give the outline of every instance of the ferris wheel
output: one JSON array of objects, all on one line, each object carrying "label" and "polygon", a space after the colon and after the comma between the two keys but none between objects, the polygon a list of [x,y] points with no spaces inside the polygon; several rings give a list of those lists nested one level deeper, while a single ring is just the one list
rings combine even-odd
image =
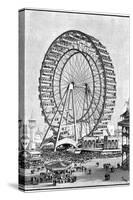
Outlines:
[{"label": "ferris wheel", "polygon": [[[41,147],[43,145],[49,132],[52,131],[55,146],[55,150],[60,143],[60,141],[66,138],[68,139],[72,138],[76,142],[77,140],[85,135],[93,135],[101,133],[105,129],[107,129],[108,120],[111,120],[111,116],[114,110],[116,95],[116,82],[113,63],[105,46],[103,46],[99,40],[82,32],[75,30],[71,30],[62,34],[54,40],[48,49],[45,55],[40,72],[39,85],[39,95],[40,103],[45,122],[48,124],[48,128],[42,142]],[[63,133],[62,129],[65,130]]]}]

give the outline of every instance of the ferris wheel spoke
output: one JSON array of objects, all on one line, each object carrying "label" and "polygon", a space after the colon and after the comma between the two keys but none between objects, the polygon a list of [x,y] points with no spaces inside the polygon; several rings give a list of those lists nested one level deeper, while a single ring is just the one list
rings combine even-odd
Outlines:
[{"label": "ferris wheel spoke", "polygon": [[[88,72],[88,68],[89,70],[88,66],[91,67],[90,62],[88,62],[87,65],[88,65],[86,69],[84,67],[83,71],[84,69],[84,74],[86,74],[87,72],[89,76],[88,78],[87,76],[88,81],[92,76],[92,74],[90,77],[90,72],[89,74]],[[91,71],[91,73],[92,73],[92,72]]]},{"label": "ferris wheel spoke", "polygon": [[101,90],[102,86],[102,83],[99,69],[98,68],[95,61],[93,60],[95,65],[97,68],[99,76],[99,80],[100,88],[100,94],[99,98],[98,103],[99,104],[101,96],[102,88]]},{"label": "ferris wheel spoke", "polygon": [[67,79],[63,77],[61,81],[66,83],[67,84],[71,82]]},{"label": "ferris wheel spoke", "polygon": [[65,85],[61,85],[61,95],[65,89],[66,91],[66,87],[67,88],[69,84],[63,84]]},{"label": "ferris wheel spoke", "polygon": [[71,82],[73,79],[77,81],[79,80],[75,77],[77,76],[74,76],[74,75],[67,72],[66,72],[70,77],[71,75],[72,80],[71,78]]},{"label": "ferris wheel spoke", "polygon": [[[84,69],[83,74],[86,78],[86,79],[90,80],[92,78],[92,74],[90,77],[91,72],[90,72],[89,68],[85,68],[85,71]],[[88,66],[87,65],[87,67],[88,67]]]},{"label": "ferris wheel spoke", "polygon": [[[91,109],[91,114],[89,110],[89,112],[88,117],[91,118],[92,116],[93,115],[94,115],[96,108],[94,111],[91,105],[90,111]],[[90,98],[90,92],[87,92],[87,105],[89,100],[90,103],[90,101],[92,96],[92,94]],[[94,97],[93,100],[94,102]],[[93,106],[93,103],[92,104]]]},{"label": "ferris wheel spoke", "polygon": [[[90,121],[91,123],[90,118],[90,113],[89,115],[90,111],[89,109],[88,113],[89,114],[84,117],[86,118],[88,116],[87,122],[89,118],[89,123],[88,121],[89,127],[89,132],[91,130],[91,126]],[[87,108],[89,107],[88,104],[88,91],[86,95],[85,93],[86,100]],[[89,102],[91,102],[91,99],[89,99]]]},{"label": "ferris wheel spoke", "polygon": [[[72,72],[71,70],[71,75],[72,73],[74,77],[78,77],[76,78],[79,79],[79,75],[76,71],[75,69],[73,72],[74,67],[72,63],[71,64],[72,60],[72,57],[71,60],[69,62],[72,67],[71,68]],[[77,75],[78,76],[76,76],[76,75]]]},{"label": "ferris wheel spoke", "polygon": [[86,59],[82,56],[81,55],[82,59],[82,63],[81,61],[80,65],[81,74],[83,70],[84,71],[86,65],[84,64],[87,63]]},{"label": "ferris wheel spoke", "polygon": [[84,83],[90,82],[91,84],[91,81],[87,78],[89,77],[86,78],[85,76],[83,79]]},{"label": "ferris wheel spoke", "polygon": [[91,102],[90,100],[86,98],[85,104],[86,104],[88,110],[88,108]]},{"label": "ferris wheel spoke", "polygon": [[60,73],[56,72],[55,75],[55,76],[59,76],[60,78]]},{"label": "ferris wheel spoke", "polygon": [[61,71],[61,69],[60,68],[56,68],[55,73],[56,74],[60,75]]},{"label": "ferris wheel spoke", "polygon": [[[91,130],[93,129],[93,125],[92,125],[93,123],[92,123],[92,119],[90,117],[88,119],[85,119],[85,122],[88,123],[88,126],[89,126],[89,132],[91,132]],[[89,116],[90,114],[88,113]],[[90,112],[90,111],[89,111]]]},{"label": "ferris wheel spoke", "polygon": [[[76,59],[75,63],[76,67],[77,65],[78,75],[79,73],[82,81],[83,76],[82,78],[81,67],[81,56],[78,56],[78,54],[76,54],[76,58],[74,59]],[[84,61],[84,60],[83,59],[83,61]]]},{"label": "ferris wheel spoke", "polygon": [[97,90],[100,89],[100,85],[95,85],[95,87]]},{"label": "ferris wheel spoke", "polygon": [[75,138],[75,142],[77,139],[76,126],[76,117],[75,112],[74,99],[73,90],[72,92],[72,103],[73,111],[74,125]]},{"label": "ferris wheel spoke", "polygon": [[[99,79],[94,79],[95,84],[96,83],[99,83]],[[90,82],[94,82],[92,81],[94,80],[90,81]]]},{"label": "ferris wheel spoke", "polygon": [[54,88],[59,88],[59,84],[54,83]]},{"label": "ferris wheel spoke", "polygon": [[[97,104],[94,97],[94,103],[96,107],[96,109],[100,115],[100,110],[99,112]],[[91,92],[90,95],[92,96]]]},{"label": "ferris wheel spoke", "polygon": [[79,68],[77,64],[77,54],[73,57],[73,61],[75,68],[76,69],[72,72],[76,75],[77,75],[77,78],[80,79],[79,73],[80,75],[79,71],[80,72]]},{"label": "ferris wheel spoke", "polygon": [[81,74],[83,69],[84,70],[86,66],[87,65],[88,65],[86,58],[82,55],[81,56],[82,60],[81,58],[82,62],[80,64]]},{"label": "ferris wheel spoke", "polygon": [[80,102],[78,98],[77,99],[77,100],[79,107],[77,105],[77,109],[80,110],[79,108],[81,108],[82,111],[82,107]]},{"label": "ferris wheel spoke", "polygon": [[68,62],[68,66],[67,70],[69,74],[73,74],[71,72],[71,68],[74,66],[72,66],[70,61]]},{"label": "ferris wheel spoke", "polygon": [[99,100],[100,98],[100,93],[95,93],[94,98],[94,99]]},{"label": "ferris wheel spoke", "polygon": [[63,76],[61,81],[67,83],[65,84],[69,84],[71,81],[71,79],[67,79],[67,78]]},{"label": "ferris wheel spoke", "polygon": [[67,105],[68,103],[67,108],[66,120],[66,124],[68,124],[69,111],[70,106],[70,102],[71,90],[69,93],[68,100]]},{"label": "ferris wheel spoke", "polygon": [[62,84],[61,82],[61,89],[63,89],[67,88],[69,84]]},{"label": "ferris wheel spoke", "polygon": [[66,87],[61,87],[61,97],[62,95],[68,86],[64,86]]},{"label": "ferris wheel spoke", "polygon": [[[95,61],[95,64],[99,64],[97,63],[100,62],[100,61],[98,57]],[[101,64],[102,63],[100,63],[100,64]]]},{"label": "ferris wheel spoke", "polygon": [[59,83],[59,79],[54,79],[54,82]]},{"label": "ferris wheel spoke", "polygon": [[[82,116],[84,116],[85,103],[85,98],[86,94],[84,92],[84,98],[83,105]],[[81,124],[82,124],[82,123],[81,122]]]},{"label": "ferris wheel spoke", "polygon": [[75,60],[76,54],[71,58],[70,62],[72,66],[71,71],[72,69],[72,72],[76,71],[74,70],[77,69],[77,64],[76,66]]},{"label": "ferris wheel spoke", "polygon": [[[101,94],[99,93],[102,91],[98,90],[95,89],[95,94],[96,96]],[[92,94],[91,90],[90,91]]]},{"label": "ferris wheel spoke", "polygon": [[[78,111],[80,111],[80,118],[84,117],[83,116],[84,107],[83,109],[83,107],[84,101],[81,105],[81,103],[78,99],[78,105],[80,106],[77,106]],[[80,108],[80,109],[79,110],[79,108]]]},{"label": "ferris wheel spoke", "polygon": [[80,73],[83,81],[84,76],[87,76],[85,72],[84,74],[84,71],[86,67],[88,64],[86,60],[83,56],[82,54],[81,58],[82,56],[82,63],[80,63]]},{"label": "ferris wheel spoke", "polygon": [[84,80],[88,79],[87,76],[88,75],[84,73],[84,75],[79,69],[78,73],[75,69],[75,75],[76,73],[78,77],[77,78],[79,83],[83,83],[84,81]]},{"label": "ferris wheel spoke", "polygon": [[79,61],[79,57],[77,55],[79,54],[76,54],[74,58],[75,65],[77,68],[77,70],[80,70],[79,64],[80,66]]},{"label": "ferris wheel spoke", "polygon": [[64,71],[64,75],[65,73],[68,77],[73,78],[73,74],[71,74],[67,71]]},{"label": "ferris wheel spoke", "polygon": [[67,86],[68,86],[68,82],[62,81],[62,79],[60,85],[59,83],[60,87],[64,86],[62,87]]},{"label": "ferris wheel spoke", "polygon": [[68,73],[64,72],[63,72],[62,76],[62,80],[64,78],[69,81],[71,80],[72,76],[68,76]]},{"label": "ferris wheel spoke", "polygon": [[[81,101],[80,103],[79,98],[79,93],[75,93],[77,94],[74,94],[75,98],[75,105],[77,105],[76,108],[78,114],[80,111],[79,107],[80,108],[81,108],[82,111]],[[80,116],[79,114],[78,116]]]},{"label": "ferris wheel spoke", "polygon": [[[95,102],[99,100],[99,99],[100,98],[95,95],[93,99],[95,100]],[[97,98],[96,99],[96,97],[97,97]]]},{"label": "ferris wheel spoke", "polygon": [[56,92],[54,92],[54,94],[55,96],[60,94],[59,93],[58,91]]},{"label": "ferris wheel spoke", "polygon": [[[76,110],[78,111],[77,109],[77,107],[79,107],[80,105],[79,104],[78,98],[77,95],[74,94],[74,96],[75,98],[74,99],[75,99],[75,102],[74,103],[75,103]],[[76,105],[79,105],[79,106],[76,106]],[[78,113],[78,112],[77,112]]]},{"label": "ferris wheel spoke", "polygon": [[[79,93],[78,93],[83,103],[84,100],[84,97],[83,96],[80,91]],[[83,92],[82,91],[82,93],[83,93]]]},{"label": "ferris wheel spoke", "polygon": [[[80,97],[80,102],[82,102],[83,101],[83,94],[81,94],[81,91],[79,90],[79,91],[77,91],[77,94]],[[79,99],[78,97],[77,99]],[[84,93],[82,92],[82,93]]]},{"label": "ferris wheel spoke", "polygon": [[[95,110],[94,112],[92,105],[91,107],[92,115],[94,122],[96,121],[95,116],[94,118],[95,114]],[[88,95],[89,97],[90,100],[90,95]]]},{"label": "ferris wheel spoke", "polygon": [[56,86],[54,89],[55,92],[59,91],[59,86]]},{"label": "ferris wheel spoke", "polygon": [[[94,79],[97,75],[98,76],[104,72],[102,71],[99,75],[98,71],[97,73],[93,75]],[[90,79],[91,79],[92,75],[87,78]],[[87,70],[86,69],[86,71],[87,71]],[[85,71],[85,73],[86,73],[86,72]],[[98,78],[98,80],[99,80],[99,79]]]},{"label": "ferris wheel spoke", "polygon": [[[89,65],[86,60],[85,59],[87,58],[84,58],[84,61],[85,63],[82,68],[81,69],[81,73],[85,72],[84,73],[85,75],[87,70],[88,72],[88,67]],[[86,70],[86,68],[87,68],[87,69]],[[86,62],[85,62],[85,61],[86,61]]]},{"label": "ferris wheel spoke", "polygon": [[[64,88],[61,93],[61,95],[62,97],[64,93],[66,89],[66,88]],[[59,95],[59,94],[58,93],[58,95]]]}]

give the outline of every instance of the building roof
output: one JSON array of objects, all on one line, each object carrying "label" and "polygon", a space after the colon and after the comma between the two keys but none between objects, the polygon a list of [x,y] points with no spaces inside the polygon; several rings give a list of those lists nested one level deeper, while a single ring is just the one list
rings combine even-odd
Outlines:
[{"label": "building roof", "polygon": [[118,126],[130,127],[129,126],[129,120],[124,120],[126,119],[123,120],[119,122],[118,121]]},{"label": "building roof", "polygon": [[128,118],[129,116],[129,110],[127,109],[122,115],[121,113],[121,117]]}]

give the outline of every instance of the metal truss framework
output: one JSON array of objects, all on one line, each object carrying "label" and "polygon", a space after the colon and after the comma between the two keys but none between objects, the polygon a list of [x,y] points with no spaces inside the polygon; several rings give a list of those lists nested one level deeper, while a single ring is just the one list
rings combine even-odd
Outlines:
[{"label": "metal truss framework", "polygon": [[[108,122],[111,118],[114,109],[116,96],[116,83],[114,69],[111,59],[105,47],[95,38],[79,31],[72,30],[64,33],[54,40],[47,51],[44,58],[40,72],[39,85],[39,95],[42,111],[45,121],[49,126],[43,139],[41,146],[45,143],[45,140],[49,131],[52,131],[55,139],[55,152],[58,145],[58,141],[64,138],[62,131],[62,127],[67,127],[68,130],[71,125],[71,135],[68,134],[67,137],[72,137],[76,141],[83,136],[83,132],[86,132],[86,135],[93,135],[101,133],[105,129],[107,129]],[[80,127],[77,131],[77,125]]]}]

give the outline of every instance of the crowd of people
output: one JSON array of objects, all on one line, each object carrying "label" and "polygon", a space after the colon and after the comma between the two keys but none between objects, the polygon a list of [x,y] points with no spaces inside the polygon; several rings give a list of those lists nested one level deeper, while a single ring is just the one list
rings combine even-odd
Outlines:
[{"label": "crowd of people", "polygon": [[74,163],[79,163],[83,164],[87,162],[92,159],[99,158],[105,158],[120,157],[121,155],[121,153],[120,152],[116,152],[115,154],[110,153],[106,154],[103,154],[100,152],[82,151],[78,154],[74,153],[70,151],[62,150],[58,150],[55,152],[54,153],[53,149],[46,149],[42,151],[42,155],[40,160],[25,159],[21,159],[21,155],[19,161],[20,161],[19,164],[21,168],[27,168],[27,169],[31,167],[31,166],[36,168],[37,167],[45,165],[45,163],[48,163],[54,161],[64,160],[76,164]]},{"label": "crowd of people", "polygon": [[[36,169],[38,170],[31,170],[31,174],[30,176],[26,176],[25,179],[25,184],[28,185],[36,185],[42,183],[51,183],[55,186],[58,183],[73,183],[77,180],[77,176],[76,176],[72,173],[75,171],[68,169],[70,170],[57,171],[59,170],[55,171],[50,171],[44,172],[40,169],[41,170]],[[39,171],[39,173],[36,173],[36,171]]]},{"label": "crowd of people", "polygon": [[92,158],[92,157],[93,156],[88,153],[75,154],[71,152],[64,151],[60,151],[54,152],[51,150],[45,150],[42,155],[44,160],[44,162],[49,162],[55,160],[65,160],[69,162],[75,162],[73,163],[80,162],[84,162]]},{"label": "crowd of people", "polygon": [[72,172],[64,172],[66,173],[62,173],[54,174],[53,179],[53,185],[56,185],[56,183],[74,183],[76,181],[77,177],[73,175],[72,176]]},{"label": "crowd of people", "polygon": [[81,163],[85,163],[89,160],[96,158],[103,158],[110,157],[108,158],[114,157],[118,157],[122,155],[119,153],[114,154],[110,154],[104,155],[99,152],[82,151],[81,150],[80,154],[76,154],[71,152],[69,152],[65,150],[63,151],[64,150],[59,150],[55,152],[52,151],[54,150],[46,149],[45,149],[42,154],[42,155],[45,163],[50,162],[54,160],[65,160],[70,162],[79,163],[79,162]]},{"label": "crowd of people", "polygon": [[[42,153],[42,162],[40,166],[39,163],[36,163],[35,166],[30,164],[30,167],[26,167],[28,170],[29,168],[31,172],[31,176],[27,178],[26,184],[35,184],[44,183],[46,182],[53,183],[53,185],[56,185],[58,183],[72,183],[76,181],[77,179],[74,172],[84,172],[84,173],[89,175],[93,173],[92,172],[91,169],[86,166],[88,165],[83,165],[87,162],[92,159],[97,158],[104,158],[113,156],[114,157],[114,155],[103,155],[99,152],[82,151],[78,154],[76,154],[72,152],[64,150],[58,150],[55,152],[51,149],[44,149]],[[67,170],[58,173],[57,171],[56,173],[48,170],[46,172],[46,166],[44,165],[53,161],[60,161],[58,160],[63,160],[67,161],[71,163],[71,168]],[[109,180],[111,178],[108,176],[109,172],[114,172],[114,167],[113,167],[109,164],[107,163],[103,165],[104,170],[105,168],[106,177],[105,175],[105,180]],[[99,162],[96,162],[96,167],[99,167]],[[115,155],[116,156],[120,156],[119,153]],[[121,167],[118,164],[117,168]],[[29,164],[28,160],[27,163]],[[40,161],[35,161],[38,162]],[[44,169],[45,167],[45,171]]]}]

